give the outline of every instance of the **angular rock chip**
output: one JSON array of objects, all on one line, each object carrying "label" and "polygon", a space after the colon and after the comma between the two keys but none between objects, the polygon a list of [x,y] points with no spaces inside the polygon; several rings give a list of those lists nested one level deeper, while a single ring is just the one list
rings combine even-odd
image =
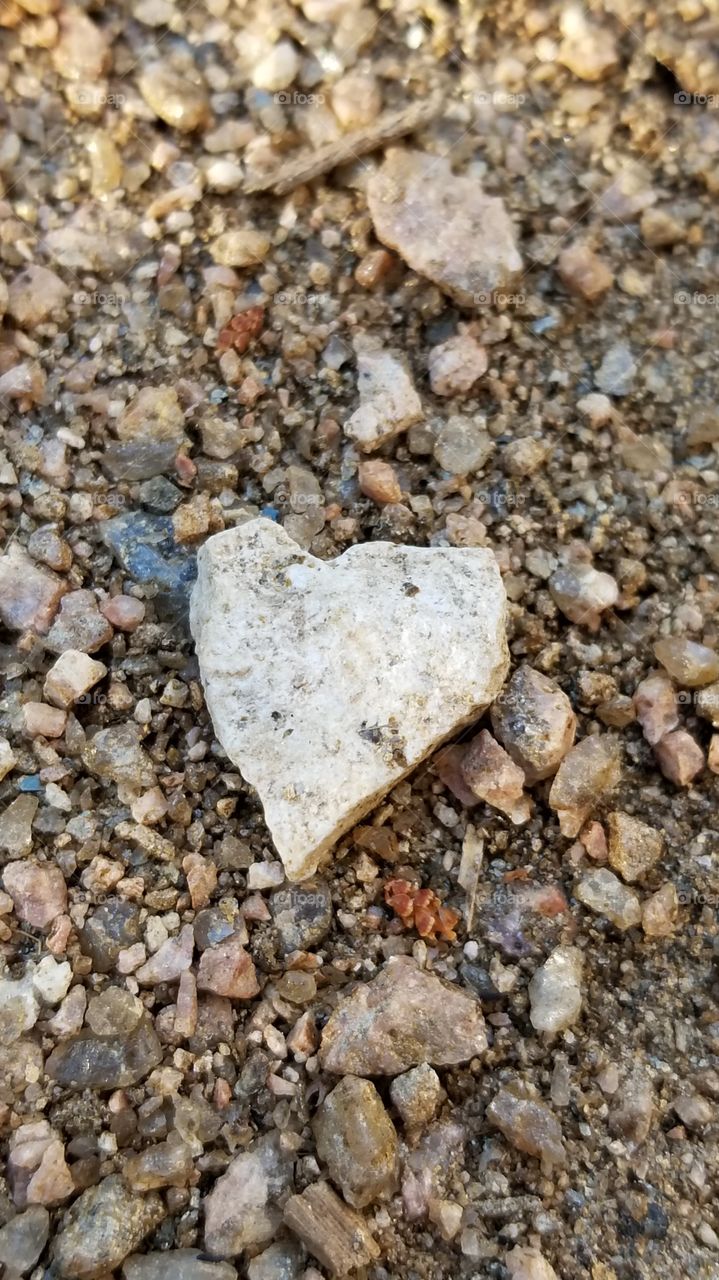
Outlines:
[{"label": "angular rock chip", "polygon": [[380,1251],[361,1215],[346,1206],[326,1182],[311,1184],[301,1195],[292,1195],[287,1202],[284,1213],[284,1221],[299,1237],[313,1256],[334,1275],[343,1276],[352,1270],[367,1266],[380,1256]]},{"label": "angular rock chip", "polygon": [[155,1192],[143,1197],[128,1191],[119,1175],[111,1174],[99,1184],[84,1191],[63,1217],[55,1241],[53,1255],[55,1272],[65,1280],[95,1280],[115,1270],[123,1261],[159,1223],[166,1214],[161,1198]]},{"label": "angular rock chip", "polygon": [[345,434],[357,442],[359,448],[366,452],[372,451],[391,438],[421,420],[423,416],[421,401],[413,385],[407,368],[399,356],[380,347],[376,348],[355,342],[358,360],[358,389],[360,404],[344,425]]},{"label": "angular rock chip", "polygon": [[528,989],[531,1008],[530,1019],[536,1030],[553,1034],[570,1027],[578,1019],[582,1005],[582,993],[581,984],[583,968],[583,954],[578,948],[569,946],[558,946],[531,978]]},{"label": "angular rock chip", "polygon": [[491,717],[495,734],[514,761],[524,771],[527,783],[531,784],[553,774],[573,744],[576,730],[576,718],[569,700],[556,682],[542,673],[528,666],[516,670],[492,708]]},{"label": "angular rock chip", "polygon": [[622,883],[612,872],[605,868],[600,868],[584,874],[575,891],[576,898],[590,909],[606,917],[621,931],[634,927],[640,922],[642,914],[640,901],[636,894]]},{"label": "angular rock chip", "polygon": [[123,1280],[237,1280],[237,1269],[231,1263],[206,1260],[201,1251],[195,1248],[182,1248],[144,1254],[135,1254],[125,1260],[122,1273]]},{"label": "angular rock chip", "polygon": [[309,877],[335,842],[441,742],[480,714],[498,693],[506,672],[505,595],[494,556],[483,548],[422,549],[378,543],[355,546],[328,564],[302,551],[277,524],[262,518],[210,538],[198,553],[198,579],[192,595],[191,620],[208,705],[217,736],[229,756],[260,795],[273,839],[291,881]]},{"label": "angular rock chip", "polygon": [[654,673],[645,678],[637,687],[633,696],[634,707],[645,738],[651,745],[656,746],[668,734],[676,728],[679,722],[678,702],[675,687],[669,678],[660,673]]},{"label": "angular rock chip", "polygon": [[706,686],[719,679],[719,655],[713,650],[704,645],[682,637],[669,637],[658,640],[654,646],[655,655],[661,664],[678,683],[691,688]]},{"label": "angular rock chip", "polygon": [[205,1200],[205,1248],[214,1257],[233,1257],[245,1248],[267,1244],[274,1238],[281,1220],[281,1214],[276,1202],[291,1185],[292,1164],[287,1155],[281,1151],[276,1134],[259,1139],[249,1150],[237,1155],[225,1172],[215,1183]]},{"label": "angular rock chip", "polygon": [[29,1272],[38,1260],[46,1244],[49,1235],[50,1217],[46,1207],[35,1205],[11,1219],[0,1229],[0,1263],[6,1270],[3,1274],[10,1276]]},{"label": "angular rock chip", "polygon": [[36,564],[18,544],[12,542],[0,560],[0,620],[8,629],[20,631],[31,629],[42,634],[48,631],[67,586],[60,577]]},{"label": "angular rock chip", "polygon": [[436,1065],[457,1064],[482,1054],[487,1046],[483,1016],[479,1002],[459,988],[443,981],[403,958],[395,958],[371,981],[361,985],[341,1001],[324,1028],[319,1053],[321,1065],[325,1070],[339,1074],[372,1075],[396,1075],[424,1062]]},{"label": "angular rock chip", "polygon": [[341,1189],[345,1199],[355,1208],[361,1208],[396,1191],[398,1176],[398,1148],[397,1135],[375,1086],[370,1081],[347,1075],[325,1098],[314,1119],[313,1126],[319,1158],[327,1165],[333,1182]]},{"label": "angular rock chip", "polygon": [[527,1247],[516,1246],[505,1256],[505,1264],[509,1273],[509,1280],[558,1280],[557,1273],[536,1247],[526,1246]]},{"label": "angular rock chip", "polygon": [[525,780],[524,772],[487,730],[483,730],[470,741],[462,761],[461,772],[464,780],[476,797],[507,815],[513,823],[518,825],[528,821],[531,815],[532,805],[530,798],[524,794],[523,788]]},{"label": "angular rock chip", "polygon": [[621,776],[621,754],[618,741],[607,734],[598,734],[582,739],[564,758],[555,776],[549,795],[549,805],[557,812],[561,831],[564,836],[574,838],[597,803],[618,784]]},{"label": "angular rock chip", "polygon": [[402,148],[390,148],[381,167],[370,177],[367,192],[368,206],[378,240],[397,251],[412,269],[431,280],[463,306],[485,306],[492,292],[510,284],[523,265],[516,246],[514,227],[501,199],[486,195],[475,177],[453,174],[447,158]]},{"label": "angular rock chip", "polygon": [[500,1130],[507,1140],[517,1149],[541,1159],[543,1171],[549,1171],[554,1164],[563,1165],[566,1159],[561,1127],[554,1113],[540,1100],[524,1096],[512,1086],[501,1088],[486,1110],[487,1119]]},{"label": "angular rock chip", "polygon": [[390,1089],[390,1096],[393,1104],[398,1111],[406,1128],[410,1132],[421,1128],[429,1123],[434,1118],[444,1095],[439,1076],[426,1062],[393,1079]]},{"label": "angular rock chip", "polygon": [[202,953],[197,978],[198,989],[212,992],[217,995],[238,999],[250,999],[260,991],[253,959],[242,945],[242,936],[235,934],[214,946],[210,946]]},{"label": "angular rock chip", "polygon": [[609,837],[608,842],[608,853],[609,863],[613,870],[619,873],[625,881],[632,883],[643,879],[662,856],[664,849],[664,838],[660,831],[621,811],[612,811],[607,817]]}]

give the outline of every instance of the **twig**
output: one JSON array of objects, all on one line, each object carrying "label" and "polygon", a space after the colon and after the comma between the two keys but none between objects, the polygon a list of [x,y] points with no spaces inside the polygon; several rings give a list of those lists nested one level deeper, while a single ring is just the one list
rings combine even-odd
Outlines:
[{"label": "twig", "polygon": [[265,175],[249,178],[244,185],[245,193],[252,194],[269,191],[277,195],[285,195],[295,188],[380,147],[384,144],[409,133],[436,117],[443,107],[442,95],[436,94],[425,101],[415,103],[398,111],[387,113],[370,126],[357,130],[338,140],[326,144],[313,151],[302,152],[297,158]]}]

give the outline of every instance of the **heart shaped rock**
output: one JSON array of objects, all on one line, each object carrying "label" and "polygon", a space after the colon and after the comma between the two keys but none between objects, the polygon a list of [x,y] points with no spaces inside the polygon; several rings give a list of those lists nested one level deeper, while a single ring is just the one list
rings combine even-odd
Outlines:
[{"label": "heart shaped rock", "polygon": [[505,593],[493,553],[484,548],[413,548],[378,542],[353,546],[337,559],[324,562],[303,551],[280,526],[263,517],[211,537],[198,552],[198,577],[192,593],[190,616],[208,706],[217,736],[229,757],[259,794],[272,837],[291,881],[309,877],[335,842],[441,742],[475,719],[499,695],[509,663],[505,631]]}]

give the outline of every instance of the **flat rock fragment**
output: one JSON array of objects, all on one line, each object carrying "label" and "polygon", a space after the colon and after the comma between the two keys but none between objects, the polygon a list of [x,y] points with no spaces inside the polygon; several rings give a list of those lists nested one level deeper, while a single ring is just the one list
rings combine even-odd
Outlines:
[{"label": "flat rock fragment", "polygon": [[621,754],[618,742],[608,734],[598,734],[585,738],[575,745],[564,758],[555,776],[549,795],[549,806],[557,812],[562,834],[572,838],[578,834],[586,819],[601,799],[617,785],[621,776]]},{"label": "flat rock fragment", "polygon": [[561,1127],[553,1112],[540,1100],[524,1096],[513,1086],[501,1088],[487,1108],[486,1117],[516,1149],[541,1159],[543,1170],[548,1171],[556,1164],[563,1165],[566,1159]]},{"label": "flat rock fragment", "polygon": [[198,580],[192,595],[191,620],[208,705],[216,733],[227,754],[260,795],[271,834],[291,881],[309,877],[335,842],[441,742],[477,717],[499,692],[506,671],[505,596],[494,555],[484,548],[413,548],[378,542],[354,546],[337,559],[324,563],[305,552],[278,526],[262,517],[209,539],[198,553]]},{"label": "flat rock fragment", "polygon": [[403,148],[390,148],[378,170],[370,177],[367,190],[368,206],[378,240],[398,252],[412,269],[431,280],[464,307],[486,306],[493,292],[510,284],[522,268],[522,260],[516,246],[514,228],[501,198],[484,194],[476,177],[453,174],[448,158]]},{"label": "flat rock fragment", "polygon": [[221,1177],[215,1182],[205,1200],[205,1248],[212,1257],[233,1257],[245,1248],[260,1246],[272,1242],[282,1217],[276,1202],[289,1187],[292,1173],[292,1163],[281,1150],[276,1134],[260,1138],[250,1149],[236,1156]]},{"label": "flat rock fragment", "polygon": [[447,1065],[463,1062],[483,1053],[487,1045],[483,1016],[479,1002],[462,989],[418,968],[413,962],[398,958],[386,965],[374,979],[355,988],[350,995],[341,1000],[324,1028],[319,1053],[321,1066],[330,1073],[364,1075],[397,1075],[423,1063]]}]

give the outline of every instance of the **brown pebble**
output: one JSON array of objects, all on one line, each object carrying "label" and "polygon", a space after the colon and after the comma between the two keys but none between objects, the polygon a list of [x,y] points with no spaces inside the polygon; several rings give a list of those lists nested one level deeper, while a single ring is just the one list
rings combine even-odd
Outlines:
[{"label": "brown pebble", "polygon": [[367,497],[379,504],[401,502],[402,493],[396,473],[391,464],[379,459],[371,459],[359,463],[359,481],[361,492]]},{"label": "brown pebble", "polygon": [[560,277],[569,290],[590,302],[594,302],[610,289],[614,280],[613,273],[588,245],[577,243],[562,250],[558,259],[558,269]]}]

